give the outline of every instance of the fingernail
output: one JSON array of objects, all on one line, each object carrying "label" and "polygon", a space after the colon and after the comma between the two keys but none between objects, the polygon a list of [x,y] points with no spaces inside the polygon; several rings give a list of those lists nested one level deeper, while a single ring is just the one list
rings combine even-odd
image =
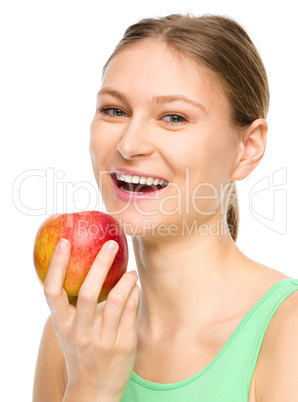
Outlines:
[{"label": "fingernail", "polygon": [[135,270],[133,270],[129,272],[131,272],[131,273],[137,276],[138,276],[137,271]]},{"label": "fingernail", "polygon": [[64,239],[61,239],[58,244],[57,246],[57,250],[59,251],[63,251],[67,249],[68,245],[68,240]]},{"label": "fingernail", "polygon": [[114,241],[110,241],[104,245],[104,251],[111,252],[115,251],[118,246],[118,244]]}]

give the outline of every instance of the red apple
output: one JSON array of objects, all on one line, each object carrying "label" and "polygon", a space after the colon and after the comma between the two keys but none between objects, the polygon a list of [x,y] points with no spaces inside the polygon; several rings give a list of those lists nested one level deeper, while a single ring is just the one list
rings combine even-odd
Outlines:
[{"label": "red apple", "polygon": [[60,214],[55,214],[46,219],[39,228],[35,238],[33,257],[35,267],[38,277],[43,285],[45,280],[50,262],[51,257],[60,239],[65,238],[69,240],[71,244],[71,254],[65,277],[64,288],[71,303],[76,304],[78,293],[81,286],[96,256],[106,241],[113,240],[118,243],[119,248],[111,267],[107,275],[98,298],[99,303],[107,299],[108,294],[126,271],[128,262],[128,248],[126,236],[118,222],[111,216],[105,213],[97,211],[85,211],[80,213]]}]

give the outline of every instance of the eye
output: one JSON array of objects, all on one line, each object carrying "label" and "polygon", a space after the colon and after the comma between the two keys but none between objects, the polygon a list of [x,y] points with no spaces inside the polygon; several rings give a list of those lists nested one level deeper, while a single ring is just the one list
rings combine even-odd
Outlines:
[{"label": "eye", "polygon": [[[163,118],[168,117],[170,117],[170,121],[167,122],[171,124],[174,125],[180,124],[188,121],[187,120],[185,117],[184,117],[180,115],[176,114],[169,114],[164,116],[163,117]],[[172,119],[174,120],[171,120]],[[182,120],[179,120],[180,119]]]},{"label": "eye", "polygon": [[[123,116],[122,113],[127,114],[121,110],[121,109],[113,107],[107,107],[105,108],[98,108],[99,113],[100,113],[108,117],[119,117]],[[109,113],[109,111],[112,111],[112,114]]]},{"label": "eye", "polygon": [[[98,112],[109,118],[120,117],[127,115],[122,109],[114,107],[106,107],[102,108],[98,108]],[[170,118],[170,121],[168,121],[164,120],[165,123],[175,126],[176,125],[182,124],[188,122],[188,121],[184,116],[177,114],[167,114],[162,117],[163,120],[166,117]]]}]

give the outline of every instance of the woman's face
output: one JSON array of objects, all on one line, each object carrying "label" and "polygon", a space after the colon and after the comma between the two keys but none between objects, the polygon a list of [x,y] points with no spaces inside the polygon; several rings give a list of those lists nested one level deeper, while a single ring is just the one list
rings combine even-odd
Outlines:
[{"label": "woman's face", "polygon": [[[146,41],[141,44],[135,45],[114,56],[107,67],[97,101],[97,109],[91,125],[90,152],[94,174],[107,210],[112,215],[122,224],[127,234],[134,235],[150,234],[163,236],[170,234],[176,236],[181,235],[181,228],[188,226],[191,230],[191,223],[196,220],[200,223],[212,223],[220,212],[224,217],[224,210],[220,210],[224,195],[232,176],[236,158],[235,132],[230,123],[230,107],[226,96],[209,71],[204,67],[199,67],[186,57],[179,59],[160,41]],[[134,175],[164,179],[169,184],[160,190],[160,184],[152,194],[150,199],[143,193],[133,195],[124,191],[128,185],[120,191],[111,172],[116,171],[127,173],[125,169],[134,171]],[[182,96],[190,100],[174,99]]]}]

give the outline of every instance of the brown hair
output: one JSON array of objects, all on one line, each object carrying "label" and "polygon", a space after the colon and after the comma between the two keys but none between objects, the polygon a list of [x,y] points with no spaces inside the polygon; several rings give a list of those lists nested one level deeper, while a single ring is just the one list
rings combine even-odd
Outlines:
[{"label": "brown hair", "polygon": [[[269,106],[269,89],[266,71],[259,54],[252,41],[242,26],[231,18],[215,15],[194,16],[189,14],[174,14],[158,18],[145,18],[127,28],[122,38],[103,68],[103,76],[110,61],[117,53],[135,44],[148,39],[157,39],[162,41],[178,55],[184,55],[188,56],[200,65],[205,65],[212,71],[219,80],[229,100],[232,109],[231,118],[232,125],[239,129],[248,127],[256,118],[266,118]],[[234,181],[233,181],[226,213],[227,226],[235,243],[238,235],[239,219],[239,207],[237,189]]]}]

